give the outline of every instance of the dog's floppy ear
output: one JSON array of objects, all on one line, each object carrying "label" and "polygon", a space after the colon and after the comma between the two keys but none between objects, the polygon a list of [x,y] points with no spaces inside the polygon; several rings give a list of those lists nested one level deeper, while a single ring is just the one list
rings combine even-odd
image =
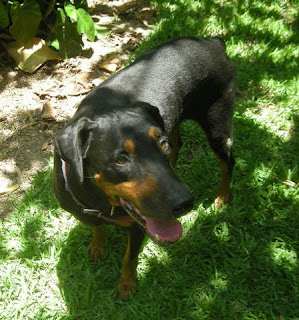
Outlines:
[{"label": "dog's floppy ear", "polygon": [[147,111],[150,115],[157,123],[164,131],[165,127],[164,122],[161,116],[160,112],[158,108],[148,103],[144,102],[143,102],[137,101],[139,102],[135,102],[133,105],[137,107],[140,107]]},{"label": "dog's floppy ear", "polygon": [[92,137],[92,132],[93,122],[85,117],[71,123],[66,127],[63,130],[57,138],[55,139],[54,144],[56,150],[60,156],[66,163],[70,164],[72,169],[79,179],[79,182],[82,183],[84,179],[83,166],[83,160],[86,156],[87,152],[89,148]]}]

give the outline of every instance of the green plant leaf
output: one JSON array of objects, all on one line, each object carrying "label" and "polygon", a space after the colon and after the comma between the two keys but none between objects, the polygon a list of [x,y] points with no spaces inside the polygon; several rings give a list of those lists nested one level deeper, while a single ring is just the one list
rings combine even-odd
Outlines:
[{"label": "green plant leaf", "polygon": [[71,18],[70,19],[74,22],[78,21],[77,20],[77,16],[76,9],[72,4],[68,3],[66,3],[64,7],[64,9],[66,13],[67,16]]},{"label": "green plant leaf", "polygon": [[49,42],[50,47],[52,47],[59,51],[59,43],[58,39],[55,39]]},{"label": "green plant leaf", "polygon": [[15,16],[20,7],[20,3],[17,1],[13,1],[13,2],[10,8],[10,13],[11,17]]},{"label": "green plant leaf", "polygon": [[93,41],[95,37],[96,32],[94,23],[91,17],[84,9],[80,8],[76,10],[77,16],[77,30],[79,34],[83,33],[87,36],[88,40]]},{"label": "green plant leaf", "polygon": [[55,31],[55,35],[58,40],[59,44],[59,52],[62,57],[66,59],[78,55],[82,52],[82,48],[83,44],[81,37],[77,32],[76,23],[72,22],[70,18],[66,15],[63,9],[60,8],[57,10]]},{"label": "green plant leaf", "polygon": [[9,19],[7,11],[2,1],[3,0],[0,0],[0,28],[4,28],[8,27],[9,23]]},{"label": "green plant leaf", "polygon": [[27,0],[20,6],[15,8],[12,13],[12,19],[13,23],[9,30],[11,34],[16,40],[20,45],[25,45],[36,35],[42,16],[38,2],[35,0]]}]

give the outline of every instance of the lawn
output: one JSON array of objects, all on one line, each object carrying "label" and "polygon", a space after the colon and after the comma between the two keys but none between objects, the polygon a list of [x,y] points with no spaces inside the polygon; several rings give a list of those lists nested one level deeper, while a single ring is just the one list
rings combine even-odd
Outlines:
[{"label": "lawn", "polygon": [[299,139],[298,135],[299,115],[298,77],[299,65],[299,26],[297,1],[265,0],[225,1],[157,0],[158,21],[152,34],[139,46],[132,59],[156,44],[181,36],[219,36],[225,40],[228,53],[234,62],[238,73],[238,95],[235,107],[234,151],[236,159],[232,202],[219,212],[212,205],[220,175],[215,157],[209,149],[201,130],[192,122],[185,122],[181,129],[184,143],[177,166],[177,173],[189,186],[197,200],[192,211],[182,218],[184,229],[183,238],[171,247],[160,248],[148,240],[144,245],[138,268],[138,294],[125,304],[116,299],[116,288],[122,256],[126,245],[126,233],[119,228],[109,227],[109,239],[103,259],[95,263],[90,262],[86,246],[91,238],[90,230],[73,219],[70,214],[59,208],[51,189],[51,159],[47,171],[38,174],[24,197],[17,205],[14,214],[0,222],[0,319],[19,320],[93,319],[110,320],[134,319],[149,320],[185,320],[189,319],[230,320],[299,320],[298,272],[299,188]]}]

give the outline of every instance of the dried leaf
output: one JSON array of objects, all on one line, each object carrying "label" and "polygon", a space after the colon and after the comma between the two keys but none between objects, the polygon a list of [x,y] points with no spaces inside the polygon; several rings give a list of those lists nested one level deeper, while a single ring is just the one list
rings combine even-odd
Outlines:
[{"label": "dried leaf", "polygon": [[16,190],[20,187],[21,183],[21,174],[19,170],[17,169],[11,170],[9,167],[9,170],[1,170],[0,173],[0,182],[1,180],[0,189],[0,195],[2,195],[10,193]]},{"label": "dried leaf", "polygon": [[41,117],[41,119],[46,120],[55,120],[54,112],[50,102],[48,101],[46,101],[43,106]]},{"label": "dried leaf", "polygon": [[91,72],[83,72],[81,73],[77,76],[76,81],[77,82],[83,86],[84,86],[85,89],[89,88],[91,84],[90,85],[90,80],[89,80],[92,74]]},{"label": "dried leaf", "polygon": [[141,37],[142,36],[137,37],[139,36],[134,37],[132,34],[131,37],[127,42],[123,44],[122,49],[125,51],[133,51],[138,45],[140,41]]},{"label": "dried leaf", "polygon": [[145,9],[143,10],[137,14],[136,13],[136,18],[146,26],[154,24],[154,20],[156,15],[156,11],[152,9]]},{"label": "dried leaf", "polygon": [[17,42],[13,42],[7,45],[7,49],[8,53],[14,60],[17,64],[20,69],[28,73],[32,73],[44,63],[48,60],[61,60],[59,54],[48,47],[44,40],[39,38],[34,38],[25,46],[20,46]]},{"label": "dried leaf", "polygon": [[42,151],[47,151],[51,145],[52,144],[52,140],[50,139],[48,140],[46,140],[42,145]]},{"label": "dried leaf", "polygon": [[91,87],[87,88],[85,88],[82,84],[77,82],[74,82],[68,86],[65,91],[65,94],[71,96],[76,96],[80,95],[85,94],[91,91]]},{"label": "dried leaf", "polygon": [[0,191],[0,195],[4,195],[5,194],[10,193],[18,189],[21,186],[18,184],[14,184],[14,185],[7,187],[1,188]]},{"label": "dried leaf", "polygon": [[101,62],[100,69],[109,73],[111,73],[115,72],[119,68],[121,64],[121,60],[119,56],[117,54],[113,53],[107,55],[102,63]]},{"label": "dried leaf", "polygon": [[138,3],[137,1],[133,1],[131,2],[127,2],[123,4],[122,4],[115,8],[115,10],[118,14],[122,15],[123,14],[127,14],[133,11],[137,11],[138,9]]}]

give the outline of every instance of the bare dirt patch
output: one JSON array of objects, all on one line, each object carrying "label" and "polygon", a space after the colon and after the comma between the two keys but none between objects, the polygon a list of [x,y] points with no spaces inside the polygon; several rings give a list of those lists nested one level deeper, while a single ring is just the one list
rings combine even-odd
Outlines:
[{"label": "bare dirt patch", "polygon": [[134,50],[140,41],[151,32],[151,27],[155,20],[155,13],[154,8],[150,7],[147,1],[132,1],[128,0],[116,1],[91,1],[90,2],[91,13],[95,20],[108,29],[109,34],[92,43],[85,41],[85,55],[60,62],[49,62],[32,74],[14,70],[14,65],[0,67],[0,217],[4,217],[13,210],[14,202],[11,195],[20,197],[29,186],[32,178],[37,172],[44,169],[53,152],[52,142],[57,133],[75,112],[78,104],[89,91],[108,77],[110,73],[116,71],[128,58],[127,52]]}]

